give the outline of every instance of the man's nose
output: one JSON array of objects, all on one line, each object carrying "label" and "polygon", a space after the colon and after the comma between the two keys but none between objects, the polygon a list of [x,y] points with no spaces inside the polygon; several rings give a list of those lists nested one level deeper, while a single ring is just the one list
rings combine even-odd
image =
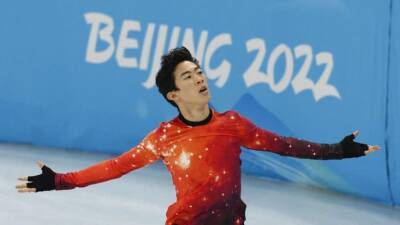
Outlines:
[{"label": "man's nose", "polygon": [[200,75],[197,75],[196,78],[196,84],[200,84],[204,83],[204,77]]}]

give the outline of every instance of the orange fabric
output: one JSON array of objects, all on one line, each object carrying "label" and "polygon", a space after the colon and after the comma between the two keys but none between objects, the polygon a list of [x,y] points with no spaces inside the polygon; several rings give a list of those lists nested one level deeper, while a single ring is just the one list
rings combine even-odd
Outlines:
[{"label": "orange fabric", "polygon": [[271,151],[283,155],[313,158],[322,158],[334,155],[338,158],[340,153],[328,152],[327,146],[291,138],[283,137],[266,130],[259,128],[245,118],[232,110],[221,114],[213,111],[213,116],[210,122],[205,125],[190,127],[176,118],[168,122],[161,123],[159,128],[152,132],[137,146],[117,157],[97,164],[81,171],[63,174],[58,179],[58,189],[66,189],[76,187],[81,187],[119,177],[131,171],[142,167],[161,159],[170,171],[176,191],[177,201],[168,208],[166,225],[176,224],[181,225],[201,225],[244,224],[246,205],[240,200],[241,184],[240,159],[240,145],[252,149]]}]

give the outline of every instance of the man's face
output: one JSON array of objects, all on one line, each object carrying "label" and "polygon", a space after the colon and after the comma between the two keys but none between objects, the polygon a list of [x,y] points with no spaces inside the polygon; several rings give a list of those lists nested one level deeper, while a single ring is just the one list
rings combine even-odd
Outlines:
[{"label": "man's face", "polygon": [[180,90],[170,92],[173,99],[177,104],[186,105],[197,105],[208,104],[211,96],[210,95],[206,76],[203,73],[199,66],[192,62],[188,61],[183,61],[177,65],[174,72],[175,82],[176,87]]}]

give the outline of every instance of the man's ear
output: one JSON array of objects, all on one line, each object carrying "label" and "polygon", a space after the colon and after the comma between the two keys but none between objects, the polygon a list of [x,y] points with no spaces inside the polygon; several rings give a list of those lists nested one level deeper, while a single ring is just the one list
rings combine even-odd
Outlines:
[{"label": "man's ear", "polygon": [[177,94],[173,91],[171,91],[167,93],[167,98],[168,100],[176,102],[177,97],[178,98]]}]

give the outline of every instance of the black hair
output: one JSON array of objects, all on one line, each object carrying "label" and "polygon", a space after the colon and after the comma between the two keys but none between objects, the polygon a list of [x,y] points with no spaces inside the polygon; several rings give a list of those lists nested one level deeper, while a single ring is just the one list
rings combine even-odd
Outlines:
[{"label": "black hair", "polygon": [[175,81],[174,72],[178,64],[184,61],[189,61],[199,65],[198,60],[192,56],[188,49],[183,46],[182,47],[178,47],[171,50],[166,54],[162,56],[161,61],[161,67],[158,72],[156,78],[156,84],[159,91],[168,102],[174,106],[177,107],[175,102],[167,98],[167,93],[171,91],[180,90],[176,86]]}]

